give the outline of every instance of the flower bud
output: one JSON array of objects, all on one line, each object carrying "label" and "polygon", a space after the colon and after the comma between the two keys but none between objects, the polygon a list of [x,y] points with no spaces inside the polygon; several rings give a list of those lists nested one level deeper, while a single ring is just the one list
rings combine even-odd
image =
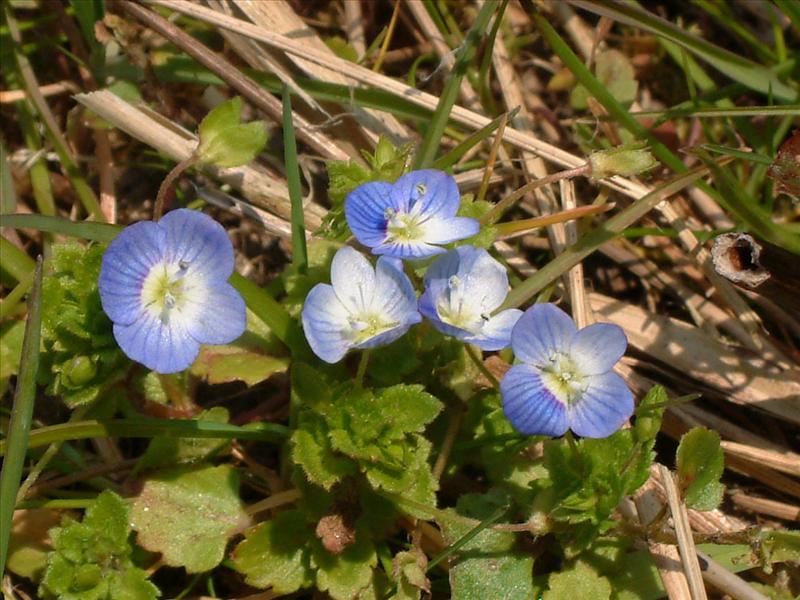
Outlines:
[{"label": "flower bud", "polygon": [[655,167],[658,162],[643,143],[636,143],[623,145],[612,149],[595,152],[590,155],[589,162],[591,168],[589,176],[593,179],[601,179],[615,175],[629,176],[641,173]]}]

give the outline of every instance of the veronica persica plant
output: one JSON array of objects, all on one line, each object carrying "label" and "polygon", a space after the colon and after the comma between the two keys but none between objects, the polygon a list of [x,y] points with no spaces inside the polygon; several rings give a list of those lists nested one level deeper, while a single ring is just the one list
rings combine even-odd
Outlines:
[{"label": "veronica persica plant", "polygon": [[345,216],[351,230],[359,242],[372,249],[373,254],[385,255],[402,259],[419,259],[446,252],[440,246],[476,235],[480,228],[477,219],[455,216],[460,206],[460,196],[455,180],[448,174],[435,170],[417,170],[402,176],[393,184],[385,182],[369,182],[354,189],[345,199]]},{"label": "veronica persica plant", "polygon": [[501,381],[500,388],[505,415],[516,429],[525,434],[559,436],[570,429],[578,435],[591,438],[607,437],[619,429],[632,414],[634,406],[632,394],[622,378],[611,370],[624,354],[628,342],[621,328],[612,324],[594,324],[579,330],[569,316],[553,304],[537,304],[528,309],[517,322],[512,332],[511,343],[515,356],[522,363],[512,366]]},{"label": "veronica persica plant", "polygon": [[306,337],[314,353],[328,363],[339,362],[350,349],[367,349],[391,343],[405,333],[412,325],[421,321],[417,308],[416,296],[408,277],[403,273],[400,261],[381,256],[374,268],[365,256],[346,246],[337,251],[331,266],[331,284],[317,284],[308,295],[302,310],[302,322]]},{"label": "veronica persica plant", "polygon": [[493,258],[486,250],[470,246],[461,246],[438,258],[427,270],[424,280],[426,289],[420,299],[419,310],[441,332],[479,347],[484,350],[497,350],[507,347],[510,342],[512,329],[523,312],[517,309],[507,309],[493,316],[493,312],[504,302],[508,292],[508,277],[505,267]]},{"label": "veronica persica plant", "polygon": [[244,302],[238,293],[227,281],[234,269],[234,253],[232,245],[223,227],[211,218],[197,211],[179,209],[169,213],[157,222],[143,221],[125,228],[110,244],[103,257],[99,281],[99,290],[103,309],[113,322],[114,337],[127,356],[160,373],[178,372],[190,366],[198,355],[201,344],[224,344],[233,341],[245,331],[246,311]]}]

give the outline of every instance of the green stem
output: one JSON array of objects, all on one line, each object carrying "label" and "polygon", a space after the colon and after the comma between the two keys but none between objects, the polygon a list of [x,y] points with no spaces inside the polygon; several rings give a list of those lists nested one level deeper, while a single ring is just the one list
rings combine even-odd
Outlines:
[{"label": "green stem", "polygon": [[371,350],[364,350],[361,355],[360,360],[358,367],[356,376],[355,383],[358,388],[363,388],[363,382],[366,371],[371,353]]},{"label": "green stem", "polygon": [[473,346],[465,343],[464,345],[468,356],[495,389],[499,389],[499,382],[495,376],[487,369],[481,357]]},{"label": "green stem", "polygon": [[198,162],[199,159],[194,153],[176,165],[167,175],[160,186],[157,195],[154,208],[153,221],[159,221],[167,204],[166,197],[174,182],[183,172]]}]

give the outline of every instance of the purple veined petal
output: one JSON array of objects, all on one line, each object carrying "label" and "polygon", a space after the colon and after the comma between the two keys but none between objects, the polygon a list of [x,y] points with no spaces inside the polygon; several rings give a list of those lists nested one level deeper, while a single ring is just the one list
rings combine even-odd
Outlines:
[{"label": "purple veined petal", "polygon": [[431,322],[434,327],[443,334],[459,339],[465,339],[473,335],[464,329],[456,327],[442,321],[438,313],[437,308],[438,299],[447,292],[447,279],[435,279],[428,283],[426,288],[419,300],[418,307],[420,313]]},{"label": "purple veined petal", "polygon": [[374,268],[367,258],[359,252],[348,246],[343,246],[336,253],[331,264],[331,284],[338,299],[351,313],[363,313],[372,303],[375,292],[376,281]]},{"label": "purple veined petal", "polygon": [[501,305],[508,293],[508,276],[505,267],[491,256],[486,250],[469,246],[462,246],[456,249],[461,259],[457,275],[464,286],[465,300],[478,314],[488,315]]},{"label": "purple veined petal", "polygon": [[534,304],[526,310],[516,324],[512,332],[511,344],[515,355],[518,359],[526,363],[536,365],[543,365],[547,363],[554,352],[565,353],[569,351],[571,340],[577,329],[571,318],[564,312],[551,303]]},{"label": "purple veined petal", "polygon": [[462,256],[457,249],[453,249],[437,257],[428,267],[424,276],[424,283],[426,287],[436,280],[447,282],[451,276],[456,274],[462,261]]},{"label": "purple veined petal", "polygon": [[465,217],[452,217],[448,218],[432,217],[422,224],[422,239],[429,244],[447,244],[474,236],[480,231],[480,224],[476,219]]},{"label": "purple veined petal", "polygon": [[358,187],[346,196],[344,207],[346,220],[351,230],[360,243],[371,248],[380,244],[386,239],[387,231],[387,208],[398,212],[402,207],[395,206],[392,195],[392,185],[385,182],[369,182]]},{"label": "purple veined petal", "polygon": [[500,350],[509,346],[511,342],[511,333],[515,324],[522,315],[522,311],[517,309],[507,309],[490,318],[484,325],[480,335],[472,338],[466,338],[466,341],[476,345],[485,351],[493,351]]},{"label": "purple veined petal", "polygon": [[421,317],[418,312],[416,294],[410,281],[401,268],[398,269],[396,259],[385,257],[380,257],[377,263],[375,272],[376,282],[374,295],[371,310],[390,321],[413,324],[421,321]]},{"label": "purple veined petal", "polygon": [[185,264],[189,272],[198,273],[207,279],[223,282],[229,278],[234,268],[234,250],[231,242],[223,226],[207,215],[197,211],[186,209],[177,209],[168,213],[158,221],[158,226],[164,230],[166,235],[165,248],[165,258],[168,263]]},{"label": "purple veined petal", "polygon": [[460,203],[460,196],[456,181],[453,177],[441,171],[430,169],[413,171],[402,176],[395,182],[392,192],[395,204],[399,207],[405,206],[404,212],[413,212],[425,218],[447,218],[456,216]]},{"label": "purple veined petal", "polygon": [[169,318],[182,320],[187,331],[200,344],[227,344],[233,342],[243,334],[246,328],[246,309],[244,301],[239,293],[228,282],[212,286],[208,286],[198,290],[188,290],[189,297],[184,307],[174,309]]},{"label": "purple veined petal", "polygon": [[613,372],[609,372],[599,375],[590,376],[586,378],[587,389],[580,397],[571,402],[569,409],[569,426],[578,436],[593,438],[602,438],[607,437],[619,430],[632,414],[634,409],[634,400],[631,392],[622,377]]},{"label": "purple veined petal", "polygon": [[445,249],[419,241],[408,242],[390,241],[376,246],[372,250],[374,254],[387,256],[407,260],[417,260],[440,254],[446,253]]},{"label": "purple veined petal", "polygon": [[114,336],[121,349],[130,358],[159,373],[166,374],[182,371],[191,366],[199,352],[200,344],[192,338],[184,327],[182,321],[170,319],[165,323],[150,311],[144,311],[134,323],[123,325],[115,323],[113,329]]},{"label": "purple veined petal", "polygon": [[141,299],[142,286],[147,276],[155,266],[163,263],[164,232],[157,224],[150,221],[142,221],[126,228],[111,242],[103,256],[98,284],[103,309],[112,321],[124,325],[132,323],[140,317],[143,309]]},{"label": "purple veined petal", "polygon": [[301,317],[304,333],[314,353],[323,360],[329,363],[335,363],[342,359],[347,352],[352,346],[350,335],[352,328],[347,310],[339,300],[331,286],[327,284],[317,284],[308,295],[304,304]]},{"label": "purple veined petal", "polygon": [[607,323],[595,323],[580,330],[573,336],[569,352],[577,370],[582,375],[598,375],[610,371],[624,354],[627,346],[627,339],[622,328],[616,325]]},{"label": "purple veined petal", "polygon": [[517,364],[508,371],[500,383],[500,389],[504,413],[515,429],[524,434],[531,435],[561,436],[568,430],[567,407],[553,395],[544,384],[537,369],[525,364]]}]

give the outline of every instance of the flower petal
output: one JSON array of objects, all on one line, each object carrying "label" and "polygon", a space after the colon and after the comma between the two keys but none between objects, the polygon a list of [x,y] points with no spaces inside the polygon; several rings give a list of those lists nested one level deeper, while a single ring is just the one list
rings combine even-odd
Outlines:
[{"label": "flower petal", "polygon": [[149,312],[143,312],[135,322],[126,325],[115,323],[113,329],[114,337],[125,354],[132,359],[159,373],[167,374],[181,371],[191,366],[199,352],[200,344],[190,336],[181,319],[171,319],[165,324],[156,316]]},{"label": "flower petal", "polygon": [[581,397],[570,403],[569,410],[569,426],[579,436],[592,438],[603,438],[609,436],[621,428],[633,413],[634,405],[633,395],[623,379],[615,373],[610,372],[600,375],[591,376],[586,379],[588,387]]},{"label": "flower petal", "polygon": [[517,309],[507,309],[490,318],[484,325],[479,336],[468,337],[464,340],[475,345],[486,351],[493,351],[500,350],[507,347],[511,342],[511,334],[514,326],[522,315],[522,311]]},{"label": "flower petal", "polygon": [[317,284],[309,293],[304,304],[301,317],[304,331],[309,344],[316,355],[326,362],[335,363],[342,359],[352,345],[350,337],[351,327],[349,320],[349,313],[339,299],[331,286],[327,284]]},{"label": "flower petal", "polygon": [[430,244],[446,244],[471,237],[477,234],[480,230],[480,224],[476,219],[465,217],[457,217],[445,218],[433,217],[424,222],[421,226],[423,232],[421,237],[426,242]]},{"label": "flower petal", "polygon": [[408,260],[417,260],[429,257],[438,254],[446,253],[445,249],[425,243],[421,241],[391,241],[375,246],[372,250],[374,254],[388,256]]},{"label": "flower petal", "polygon": [[333,289],[341,303],[352,313],[362,314],[371,305],[375,290],[375,270],[367,258],[359,252],[348,246],[344,246],[336,252],[331,265],[331,282]]},{"label": "flower petal", "polygon": [[478,314],[489,314],[502,304],[508,293],[508,276],[505,267],[491,256],[486,250],[470,246],[462,246],[456,249],[461,259],[457,275],[464,286],[465,304]]},{"label": "flower petal", "polygon": [[564,312],[553,304],[544,303],[534,305],[525,311],[523,315],[517,322],[512,332],[511,343],[516,357],[523,362],[540,366],[546,364],[553,352],[568,353],[570,346],[571,340],[576,331],[576,326],[570,317]]},{"label": "flower petal", "polygon": [[412,212],[425,218],[436,217],[442,218],[455,217],[460,204],[460,195],[455,179],[445,172],[431,169],[413,171],[399,178],[394,184],[392,193],[398,212]]},{"label": "flower petal", "polygon": [[142,221],[126,228],[111,242],[103,256],[98,285],[103,309],[112,321],[125,325],[132,323],[139,318],[143,310],[141,295],[143,283],[153,267],[163,262],[164,232],[157,224],[150,221]]},{"label": "flower petal", "polygon": [[392,193],[393,186],[385,182],[369,182],[358,187],[346,196],[344,208],[346,220],[351,230],[358,241],[368,247],[373,247],[382,243],[386,237],[387,220],[386,209],[390,208],[395,211],[400,211],[401,207],[395,205]]},{"label": "flower petal", "polygon": [[561,436],[568,430],[567,411],[566,406],[553,395],[545,386],[537,369],[526,364],[519,364],[512,367],[506,374],[500,384],[500,389],[504,413],[516,430],[527,435]]},{"label": "flower petal", "polygon": [[198,273],[212,281],[225,282],[234,270],[234,252],[232,244],[224,228],[215,220],[200,212],[187,209],[178,209],[170,212],[158,221],[158,226],[164,229],[166,235],[165,256],[167,262],[174,264],[184,261],[188,266],[188,273]]},{"label": "flower petal", "polygon": [[570,348],[570,355],[579,373],[583,375],[597,375],[610,371],[624,354],[627,346],[627,339],[622,328],[616,325],[607,323],[596,323],[583,328],[573,336]]},{"label": "flower petal", "polygon": [[[442,321],[438,313],[437,305],[442,295],[447,293],[447,279],[436,279],[426,284],[428,285],[419,300],[418,307],[420,313],[431,322],[436,329],[445,335],[451,336],[462,340],[472,336],[473,334],[466,330],[449,324]],[[438,259],[428,270],[428,274],[435,264],[439,263]]]},{"label": "flower petal", "polygon": [[370,312],[376,313],[387,318],[387,320],[410,324],[420,322],[421,318],[417,309],[417,298],[413,287],[409,279],[402,270],[397,268],[397,264],[394,259],[387,257],[380,257],[377,263],[375,274],[376,279],[375,292],[370,308]]},{"label": "flower petal", "polygon": [[246,309],[244,301],[239,293],[228,282],[219,285],[207,287],[199,294],[191,293],[185,309],[181,308],[175,311],[172,318],[182,318],[189,333],[196,341],[202,344],[227,344],[233,342],[243,334],[246,328]]}]

